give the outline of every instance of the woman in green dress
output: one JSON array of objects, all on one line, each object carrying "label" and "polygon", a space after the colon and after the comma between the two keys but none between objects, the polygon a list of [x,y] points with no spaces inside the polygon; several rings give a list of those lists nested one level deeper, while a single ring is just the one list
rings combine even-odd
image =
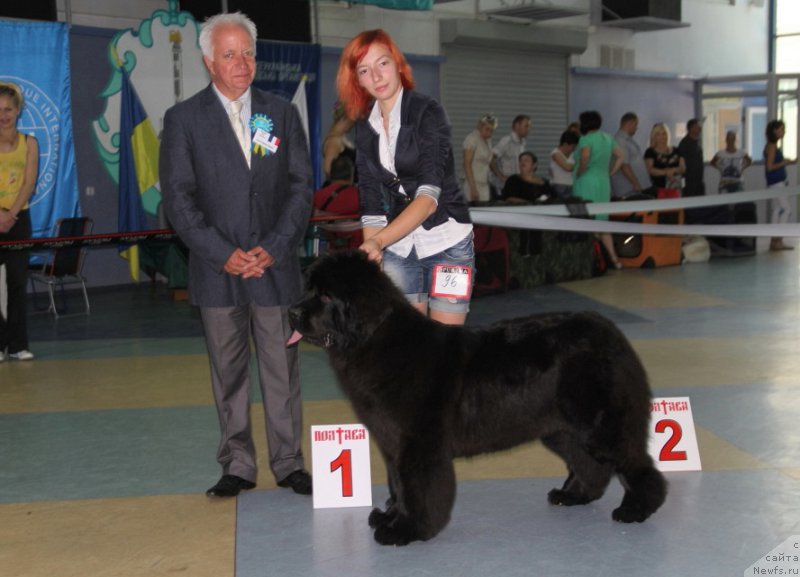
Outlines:
[{"label": "woman in green dress", "polygon": [[[578,160],[575,165],[574,171],[573,194],[590,202],[609,202],[611,190],[610,177],[620,169],[624,160],[624,154],[611,135],[600,130],[602,123],[602,116],[596,111],[586,111],[579,115],[581,135],[575,154]],[[598,237],[608,253],[616,270],[622,267],[617,257],[613,243],[613,239],[610,233],[600,233]],[[608,220],[608,215],[597,215],[596,220]]]}]

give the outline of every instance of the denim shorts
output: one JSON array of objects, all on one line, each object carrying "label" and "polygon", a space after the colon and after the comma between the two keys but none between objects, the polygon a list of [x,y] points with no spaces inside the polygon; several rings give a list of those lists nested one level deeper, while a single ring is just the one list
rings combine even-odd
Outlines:
[{"label": "denim shorts", "polygon": [[[414,248],[407,257],[402,257],[388,250],[383,254],[383,270],[400,289],[412,304],[427,303],[430,308],[449,313],[467,313],[474,281],[474,256],[473,233],[471,233],[451,247],[441,252],[422,259],[418,258]],[[458,297],[431,295],[434,269],[439,265],[470,267],[470,279],[468,296]]]}]

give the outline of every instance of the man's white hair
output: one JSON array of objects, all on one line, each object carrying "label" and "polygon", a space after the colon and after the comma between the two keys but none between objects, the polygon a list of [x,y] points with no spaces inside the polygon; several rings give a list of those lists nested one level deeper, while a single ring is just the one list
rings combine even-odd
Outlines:
[{"label": "man's white hair", "polygon": [[257,29],[255,23],[248,16],[238,11],[233,13],[224,13],[215,15],[210,17],[203,22],[199,38],[199,42],[203,55],[212,60],[214,51],[212,40],[213,34],[216,29],[221,26],[238,26],[246,30],[251,35],[253,50],[256,46],[257,34]]}]

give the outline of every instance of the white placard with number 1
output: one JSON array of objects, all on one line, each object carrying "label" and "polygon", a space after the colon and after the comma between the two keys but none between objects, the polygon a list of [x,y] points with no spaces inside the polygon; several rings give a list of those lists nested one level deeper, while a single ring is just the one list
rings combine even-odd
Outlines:
[{"label": "white placard with number 1", "polygon": [[313,494],[313,508],[330,508],[372,506],[372,498],[369,437],[367,429],[361,424],[349,424],[347,425],[334,425],[312,426],[311,431]]},{"label": "white placard with number 1", "polygon": [[697,471],[702,469],[690,401],[688,397],[673,397],[669,398],[652,398],[650,409],[651,414],[649,448],[649,452],[654,461],[657,468],[662,471]]}]

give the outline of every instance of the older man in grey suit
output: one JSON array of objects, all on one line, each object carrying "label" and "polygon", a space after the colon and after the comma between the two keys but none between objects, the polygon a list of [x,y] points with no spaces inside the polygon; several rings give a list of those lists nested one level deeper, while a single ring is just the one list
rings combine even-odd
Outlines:
[{"label": "older man in grey suit", "polygon": [[265,413],[270,467],[279,486],[288,487],[301,494],[311,494],[311,478],[305,470],[301,448],[302,414],[297,348],[284,346],[291,333],[287,319],[287,308],[300,294],[302,282],[297,249],[310,216],[312,204],[312,172],[304,133],[298,113],[289,102],[251,87],[255,72],[256,27],[248,17],[238,13],[217,15],[204,22],[199,41],[212,82],[206,89],[166,111],[161,145],[160,178],[168,219],[190,251],[189,274],[190,302],[200,308],[210,361],[212,385],[222,435],[217,458],[223,469],[222,479],[206,493],[210,496],[229,497],[256,486],[257,469],[250,417],[250,337],[254,344]]}]

